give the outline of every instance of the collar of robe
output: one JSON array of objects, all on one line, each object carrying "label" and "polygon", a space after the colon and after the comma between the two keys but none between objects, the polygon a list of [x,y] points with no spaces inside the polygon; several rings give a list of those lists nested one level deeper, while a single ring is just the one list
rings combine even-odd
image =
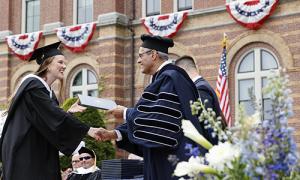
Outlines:
[{"label": "collar of robe", "polygon": [[29,74],[25,76],[21,81],[20,85],[19,86],[27,79],[31,77],[35,78],[41,81],[42,83],[46,88],[49,92],[50,98],[52,98],[52,90],[46,82],[40,77],[36,75],[32,74]]}]

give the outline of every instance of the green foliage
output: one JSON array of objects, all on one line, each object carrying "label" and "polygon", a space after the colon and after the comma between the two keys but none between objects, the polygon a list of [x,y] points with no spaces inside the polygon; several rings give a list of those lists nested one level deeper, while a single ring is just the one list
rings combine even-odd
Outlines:
[{"label": "green foliage", "polygon": [[[97,162],[98,168],[100,165],[102,160],[110,159],[114,158],[115,154],[115,150],[111,142],[107,141],[108,142],[98,142],[93,139],[93,138],[86,136],[83,140],[85,143],[87,148],[94,150],[96,154],[97,158]],[[80,113],[74,113],[74,116],[89,126],[96,127],[101,127],[105,128],[104,117],[104,112],[93,108],[87,108],[84,112]],[[62,169],[64,169],[71,166],[71,158],[69,157],[64,156],[60,158],[60,162]],[[66,111],[76,102],[77,98],[69,98],[63,103],[62,108]]]}]

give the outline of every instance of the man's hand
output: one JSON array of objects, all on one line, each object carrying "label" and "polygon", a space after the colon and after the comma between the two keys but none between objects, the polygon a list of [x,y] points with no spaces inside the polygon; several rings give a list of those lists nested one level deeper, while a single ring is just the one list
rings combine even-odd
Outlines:
[{"label": "man's hand", "polygon": [[101,141],[113,140],[117,139],[117,135],[115,131],[116,130],[107,130],[103,128],[99,128],[99,131],[97,132],[100,137],[101,137]]},{"label": "man's hand", "polygon": [[108,111],[108,114],[112,114],[115,118],[119,119],[123,119],[123,115],[124,111],[126,108],[126,107],[118,105],[117,107]]},{"label": "man's hand", "polygon": [[88,132],[87,134],[91,137],[98,141],[102,141],[102,137],[100,135],[101,128],[95,128],[91,127]]},{"label": "man's hand", "polygon": [[87,109],[86,108],[86,107],[81,106],[77,103],[79,103],[79,98],[68,110],[67,112],[71,113],[82,112]]}]

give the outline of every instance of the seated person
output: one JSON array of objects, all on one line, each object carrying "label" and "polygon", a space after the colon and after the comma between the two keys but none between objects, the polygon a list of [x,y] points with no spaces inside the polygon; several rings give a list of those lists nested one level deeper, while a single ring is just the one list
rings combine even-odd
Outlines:
[{"label": "seated person", "polygon": [[94,151],[89,149],[85,147],[82,147],[79,151],[79,159],[81,163],[81,167],[77,168],[75,172],[74,170],[68,177],[67,180],[96,180],[101,179],[101,171],[96,165],[96,156]]}]

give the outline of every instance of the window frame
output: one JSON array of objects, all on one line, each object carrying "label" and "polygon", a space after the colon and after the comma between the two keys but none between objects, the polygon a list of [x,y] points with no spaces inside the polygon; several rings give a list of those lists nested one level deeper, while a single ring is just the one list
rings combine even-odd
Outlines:
[{"label": "window frame", "polygon": [[[22,15],[21,22],[22,20],[21,25],[21,33],[31,33],[29,32],[27,32],[27,2],[30,1],[40,1],[40,8],[39,12],[41,12],[41,5],[41,1],[39,0],[22,0]],[[39,21],[39,29],[37,31],[41,31],[40,30],[40,19]],[[32,32],[36,32],[36,31],[32,31]],[[40,14],[39,16],[41,16],[41,13]]]},{"label": "window frame", "polygon": [[[73,0],[73,23],[74,25],[79,24],[78,22],[78,1],[80,0]],[[94,0],[92,0],[92,21],[90,22],[93,22],[94,18]],[[90,23],[88,22],[83,22],[86,23]],[[80,24],[84,24],[82,23],[81,23]]]},{"label": "window frame", "polygon": [[[275,53],[271,50],[263,47],[254,47],[244,52],[239,58],[237,63],[235,67],[235,109],[237,109],[239,105],[240,98],[239,89],[239,81],[242,80],[250,79],[254,79],[254,90],[256,99],[256,103],[260,105],[261,107],[263,106],[262,85],[263,85],[262,78],[266,77],[270,74],[270,70],[261,70],[261,54],[262,50],[266,51],[271,54],[274,58],[277,64],[278,68],[280,67],[280,62],[278,58]],[[239,73],[239,68],[242,61],[247,55],[252,52],[254,52],[254,71],[252,72],[245,72]],[[238,118],[238,113],[235,113],[235,118]]]},{"label": "window frame", "polygon": [[[82,93],[82,95],[88,95],[88,91],[93,90],[97,90],[97,98],[99,95],[98,88],[99,90],[98,83],[99,85],[98,80],[97,73],[93,70],[86,67],[83,67],[74,72],[74,73],[71,78],[71,80],[69,86],[69,97],[73,97],[73,92],[76,92],[81,91]],[[82,85],[78,86],[73,86],[73,83],[75,78],[81,71],[82,73]],[[97,82],[94,84],[89,84],[87,83],[88,79],[88,71],[91,71],[94,75],[96,79]]]}]

